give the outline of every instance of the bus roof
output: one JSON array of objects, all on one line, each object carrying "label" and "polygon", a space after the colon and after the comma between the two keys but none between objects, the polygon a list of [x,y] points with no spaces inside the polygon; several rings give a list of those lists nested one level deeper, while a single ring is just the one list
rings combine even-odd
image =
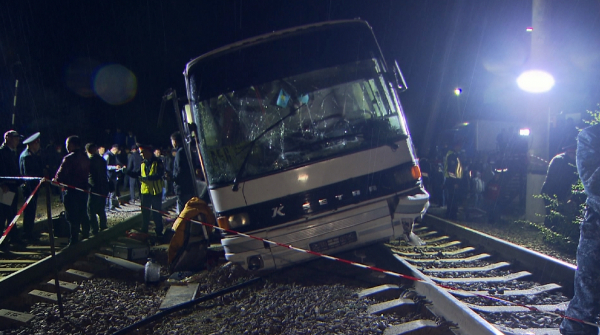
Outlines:
[{"label": "bus roof", "polygon": [[260,35],[229,44],[210,51],[194,59],[187,63],[184,73],[187,77],[188,70],[197,63],[213,56],[230,52],[243,48],[254,45],[302,32],[306,32],[334,27],[340,27],[344,25],[357,27],[358,26],[362,26],[373,34],[371,26],[366,21],[359,19],[353,19],[351,20],[339,20],[327,21],[299,26]]}]

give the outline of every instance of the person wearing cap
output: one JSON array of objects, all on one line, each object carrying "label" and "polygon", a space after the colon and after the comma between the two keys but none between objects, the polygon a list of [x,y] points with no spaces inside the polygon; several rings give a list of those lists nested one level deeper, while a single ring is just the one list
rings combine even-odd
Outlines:
[{"label": "person wearing cap", "polygon": [[[9,130],[4,135],[4,141],[0,148],[0,176],[7,177],[16,177],[20,176],[17,148],[20,141],[20,135],[15,130]],[[0,188],[2,193],[14,192],[14,196],[11,205],[0,203],[0,226],[3,231],[12,221],[16,215],[17,212],[18,188],[21,183],[20,180],[0,179]],[[18,234],[16,227],[13,227],[9,236],[11,240],[17,242],[19,241]],[[7,248],[8,244],[4,242],[1,248]]]},{"label": "person wearing cap", "polygon": [[[22,176],[35,177],[44,177],[46,174],[40,148],[40,134],[38,131],[23,141],[27,146],[20,155],[19,162],[20,173]],[[32,198],[23,213],[23,222],[24,238],[28,240],[35,240],[33,233],[34,224],[37,207],[38,192]],[[24,197],[28,198],[31,194],[39,182],[38,180],[29,180],[22,183]]]},{"label": "person wearing cap", "polygon": [[[133,145],[129,154],[128,159],[127,166],[130,170],[134,171],[139,172],[141,168],[142,158],[137,145]],[[138,195],[140,191],[140,183],[138,179],[134,177],[127,176],[126,178],[129,178],[130,202],[132,203],[139,199],[139,197],[134,196],[137,189]]]},{"label": "person wearing cap", "polygon": [[162,199],[163,185],[164,167],[162,161],[154,155],[150,145],[138,145],[143,159],[141,165],[140,171],[134,171],[130,169],[125,169],[125,174],[131,177],[139,177],[141,184],[142,227],[142,232],[148,233],[148,229],[150,220],[151,212],[150,208],[153,210],[152,215],[155,225],[155,230],[157,238],[163,238],[163,227],[162,216],[160,212],[162,209]]},{"label": "person wearing cap", "polygon": [[89,238],[89,223],[87,213],[87,209],[88,193],[84,192],[89,189],[88,181],[90,170],[90,160],[86,153],[81,149],[81,139],[77,136],[69,136],[66,141],[66,149],[69,154],[65,156],[54,178],[54,181],[84,190],[83,191],[72,188],[65,188],[63,199],[66,213],[66,218],[70,225],[70,237],[69,246],[73,246],[79,242],[79,237],[80,225],[82,230],[82,239]]}]

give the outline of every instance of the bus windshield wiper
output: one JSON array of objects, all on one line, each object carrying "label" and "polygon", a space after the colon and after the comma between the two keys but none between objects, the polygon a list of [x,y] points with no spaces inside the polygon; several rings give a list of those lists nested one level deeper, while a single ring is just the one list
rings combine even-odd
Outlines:
[{"label": "bus windshield wiper", "polygon": [[238,189],[239,180],[241,177],[245,169],[245,167],[253,147],[256,142],[263,136],[274,128],[280,124],[286,119],[295,114],[301,107],[306,105],[304,105],[292,110],[286,115],[281,118],[266,129],[261,133],[253,140],[248,144],[248,151],[244,159],[240,168],[236,174],[236,176],[233,182],[232,191],[236,192]]}]

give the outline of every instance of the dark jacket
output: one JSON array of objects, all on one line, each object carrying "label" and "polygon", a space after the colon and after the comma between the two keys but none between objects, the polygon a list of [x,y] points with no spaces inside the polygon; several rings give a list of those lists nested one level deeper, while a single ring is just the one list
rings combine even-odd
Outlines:
[{"label": "dark jacket", "polygon": [[[21,154],[19,158],[19,163],[20,173],[22,176],[37,177],[44,177],[45,173],[44,169],[45,165],[42,158],[41,150],[36,153],[31,152],[27,147]],[[37,185],[40,181],[33,180],[26,182],[27,191],[31,192]]]},{"label": "dark jacket", "polygon": [[183,147],[179,147],[176,153],[173,164],[173,172],[174,192],[178,195],[191,194],[195,194],[194,184],[195,186],[195,181],[191,172],[189,166],[187,158],[185,151]]},{"label": "dark jacket", "polygon": [[596,124],[581,131],[578,137],[577,152],[576,163],[580,178],[584,187],[587,198],[586,202],[589,207],[597,213],[600,213],[600,124]]},{"label": "dark jacket", "polygon": [[552,199],[556,195],[556,199],[562,202],[566,202],[571,197],[573,184],[577,183],[578,178],[576,164],[575,160],[571,158],[564,152],[553,157],[550,162],[545,180],[540,193],[550,196]]},{"label": "dark jacket", "polygon": [[[19,158],[17,152],[12,150],[3,143],[0,147],[0,176],[9,177],[16,176],[20,176],[19,165]],[[22,183],[18,180],[0,179],[0,185],[6,185],[11,192],[18,192],[18,186]]]},{"label": "dark jacket", "polygon": [[88,181],[92,192],[100,194],[106,196],[109,192],[109,184],[107,174],[107,163],[99,154],[95,154],[90,157],[90,171]]},{"label": "dark jacket", "polygon": [[141,168],[142,157],[139,151],[133,151],[129,154],[128,158],[127,167],[130,170],[139,172]]},{"label": "dark jacket", "polygon": [[124,166],[125,164],[120,160],[118,156],[114,154],[110,151],[107,151],[104,156],[105,161],[106,160],[107,164],[108,174],[109,180],[114,181],[118,179],[119,172],[116,169],[116,165],[120,165]]},{"label": "dark jacket", "polygon": [[68,185],[87,190],[88,188],[88,182],[90,170],[90,160],[87,155],[83,150],[77,150],[64,157],[64,158],[55,176],[56,181]]}]

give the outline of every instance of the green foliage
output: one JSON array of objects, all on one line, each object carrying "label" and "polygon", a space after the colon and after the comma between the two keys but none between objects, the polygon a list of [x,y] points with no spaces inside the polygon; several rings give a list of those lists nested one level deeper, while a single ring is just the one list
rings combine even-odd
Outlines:
[{"label": "green foliage", "polygon": [[[572,194],[569,201],[565,203],[559,202],[556,198],[545,195],[536,195],[534,197],[543,199],[548,210],[544,216],[545,222],[542,224],[526,221],[517,221],[515,222],[539,231],[544,241],[549,244],[563,249],[563,250],[574,253],[576,249],[579,237],[579,225],[583,220],[586,196],[582,182],[580,180],[572,186]],[[600,110],[591,111],[587,111],[592,119],[585,121],[586,124],[593,125],[600,123]],[[597,105],[600,109],[600,104]]]},{"label": "green foliage", "polygon": [[[588,121],[586,121],[584,122],[590,125],[594,125],[600,123],[600,112],[599,110],[591,111],[588,110],[587,113],[590,114],[590,115],[592,119]],[[600,108],[600,104],[598,104],[599,109]]]},{"label": "green foliage", "polygon": [[528,221],[523,220],[515,221],[515,224],[519,224],[524,226],[528,226],[534,229],[539,231],[542,237],[543,241],[550,245],[557,247],[567,252],[574,254],[576,251],[577,246],[577,242],[567,237],[562,234],[556,232],[551,229],[546,227],[543,223],[536,223]]}]

